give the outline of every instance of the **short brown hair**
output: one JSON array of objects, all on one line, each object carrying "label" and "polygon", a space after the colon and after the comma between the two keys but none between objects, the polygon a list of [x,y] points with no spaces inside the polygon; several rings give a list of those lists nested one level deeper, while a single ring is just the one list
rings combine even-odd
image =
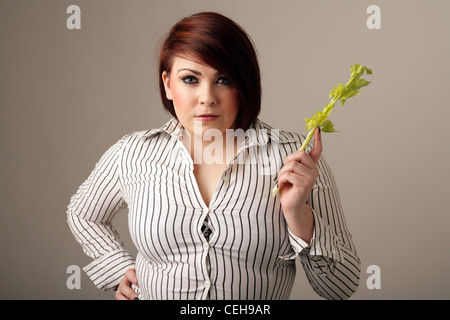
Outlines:
[{"label": "short brown hair", "polygon": [[159,82],[161,98],[165,109],[167,110],[176,118],[173,102],[166,97],[164,85],[161,75],[165,71],[169,74],[171,70],[172,58],[177,55],[186,55],[193,56],[209,66],[214,68],[228,77],[238,90],[239,96],[239,110],[236,121],[236,128],[247,129],[260,113],[261,105],[261,86],[260,71],[256,53],[252,41],[243,28],[229,18],[214,12],[200,12],[184,18],[172,27],[161,48],[159,66]]}]

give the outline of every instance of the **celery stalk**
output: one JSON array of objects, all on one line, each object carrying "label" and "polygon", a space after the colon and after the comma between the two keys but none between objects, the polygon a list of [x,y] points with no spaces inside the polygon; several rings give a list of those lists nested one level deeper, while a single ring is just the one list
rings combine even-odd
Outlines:
[{"label": "celery stalk", "polygon": [[[333,99],[326,105],[322,111],[318,111],[310,118],[305,119],[306,125],[306,130],[310,130],[304,142],[299,150],[305,150],[312,138],[316,129],[320,127],[322,132],[337,132],[334,128],[333,123],[327,119],[338,100],[340,100],[342,107],[347,99],[357,95],[360,93],[359,89],[370,84],[372,82],[361,78],[364,73],[368,74],[372,74],[372,70],[364,66],[357,64],[350,67],[351,73],[349,81],[344,85],[339,83],[337,87],[333,88],[328,97]],[[277,184],[272,191],[272,197],[274,198],[280,190]]]}]

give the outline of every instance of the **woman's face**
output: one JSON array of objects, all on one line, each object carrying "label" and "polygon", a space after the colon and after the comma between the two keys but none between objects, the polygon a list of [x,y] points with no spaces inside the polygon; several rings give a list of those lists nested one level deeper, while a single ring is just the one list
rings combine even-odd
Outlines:
[{"label": "woman's face", "polygon": [[[162,77],[164,82],[166,95],[167,99],[172,100],[177,118],[188,132],[198,138],[202,138],[205,131],[212,128],[220,130],[224,135],[227,129],[234,129],[235,121],[238,113],[239,107],[238,91],[228,78],[213,68],[186,58],[176,56],[173,60],[172,69],[170,74],[163,72]],[[201,127],[201,132],[197,128]],[[204,117],[201,115],[210,115]],[[194,125],[196,129],[194,132]]]}]

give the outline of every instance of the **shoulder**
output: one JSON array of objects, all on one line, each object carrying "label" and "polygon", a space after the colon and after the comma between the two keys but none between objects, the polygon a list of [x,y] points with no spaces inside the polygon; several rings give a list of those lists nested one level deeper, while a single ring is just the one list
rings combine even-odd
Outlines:
[{"label": "shoulder", "polygon": [[150,130],[142,130],[138,131],[134,131],[124,134],[116,141],[115,145],[117,149],[121,149],[122,150],[126,148],[135,147],[141,145],[147,141],[148,142],[152,138],[158,135],[159,134],[154,134],[150,136],[148,134]]},{"label": "shoulder", "polygon": [[116,145],[119,150],[120,148],[120,153],[128,153],[133,152],[136,150],[146,150],[147,152],[151,152],[155,149],[161,150],[161,148],[167,148],[172,143],[168,142],[172,139],[172,135],[159,128],[157,129],[143,130],[130,132],[124,135],[117,141]]},{"label": "shoulder", "polygon": [[129,132],[120,136],[120,138],[116,141],[114,145],[119,148],[121,148],[126,145],[132,142],[133,140],[140,139],[146,131],[132,131],[134,132]]}]

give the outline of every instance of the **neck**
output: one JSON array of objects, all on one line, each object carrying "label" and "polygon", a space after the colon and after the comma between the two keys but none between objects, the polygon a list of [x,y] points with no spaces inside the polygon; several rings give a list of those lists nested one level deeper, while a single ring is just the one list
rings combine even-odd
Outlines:
[{"label": "neck", "polygon": [[195,164],[205,164],[228,165],[229,160],[236,154],[240,141],[239,137],[236,137],[232,135],[227,135],[224,131],[223,133],[211,136],[201,136],[190,134],[184,135],[182,141],[192,158]]}]

